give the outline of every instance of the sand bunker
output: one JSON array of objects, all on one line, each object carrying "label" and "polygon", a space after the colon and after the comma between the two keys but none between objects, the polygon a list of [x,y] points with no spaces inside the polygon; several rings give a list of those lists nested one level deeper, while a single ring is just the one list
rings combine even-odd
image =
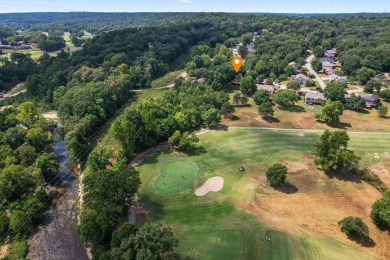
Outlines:
[{"label": "sand bunker", "polygon": [[211,191],[216,192],[222,190],[224,182],[224,179],[221,177],[215,177],[208,179],[202,186],[195,191],[195,195],[198,196],[204,196],[210,192]]}]

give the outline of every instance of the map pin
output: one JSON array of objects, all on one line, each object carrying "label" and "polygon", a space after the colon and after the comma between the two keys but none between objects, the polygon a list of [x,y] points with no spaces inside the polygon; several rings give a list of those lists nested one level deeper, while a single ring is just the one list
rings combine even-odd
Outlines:
[{"label": "map pin", "polygon": [[233,56],[232,63],[232,64],[236,72],[238,72],[240,69],[242,65],[243,61],[241,57],[242,56],[235,56],[234,58]]}]

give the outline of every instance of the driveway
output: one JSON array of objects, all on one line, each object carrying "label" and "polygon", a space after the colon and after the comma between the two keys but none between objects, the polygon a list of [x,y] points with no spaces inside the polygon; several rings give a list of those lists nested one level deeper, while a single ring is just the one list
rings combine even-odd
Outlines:
[{"label": "driveway", "polygon": [[311,62],[315,57],[315,55],[311,54],[306,60],[306,67],[310,73],[314,75],[321,88],[324,90],[326,88],[326,84],[324,82],[318,75],[314,69],[312,67]]}]

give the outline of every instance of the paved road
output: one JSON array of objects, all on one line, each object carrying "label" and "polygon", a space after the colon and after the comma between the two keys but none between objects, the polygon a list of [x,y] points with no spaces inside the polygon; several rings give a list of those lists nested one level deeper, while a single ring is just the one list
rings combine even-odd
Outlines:
[{"label": "paved road", "polygon": [[[279,131],[283,131],[302,132],[322,132],[326,130],[324,129],[311,129],[291,128],[279,128],[259,127],[228,127],[228,129],[247,130],[265,130]],[[374,132],[354,131],[346,131],[350,134],[354,134],[379,135],[390,135],[390,132]]]},{"label": "paved road", "polygon": [[326,84],[324,82],[318,75],[314,69],[312,67],[311,62],[315,57],[315,55],[313,54],[309,56],[306,60],[306,67],[311,74],[315,75],[316,78],[321,88],[324,89],[326,88]]}]

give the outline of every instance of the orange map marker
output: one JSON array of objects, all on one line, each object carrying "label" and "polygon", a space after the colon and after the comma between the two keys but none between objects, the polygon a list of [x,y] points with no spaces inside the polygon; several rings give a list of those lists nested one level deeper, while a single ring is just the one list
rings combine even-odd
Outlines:
[{"label": "orange map marker", "polygon": [[236,72],[238,72],[240,69],[242,65],[243,61],[241,57],[242,56],[235,56],[234,58],[233,56],[232,63],[232,64]]}]

